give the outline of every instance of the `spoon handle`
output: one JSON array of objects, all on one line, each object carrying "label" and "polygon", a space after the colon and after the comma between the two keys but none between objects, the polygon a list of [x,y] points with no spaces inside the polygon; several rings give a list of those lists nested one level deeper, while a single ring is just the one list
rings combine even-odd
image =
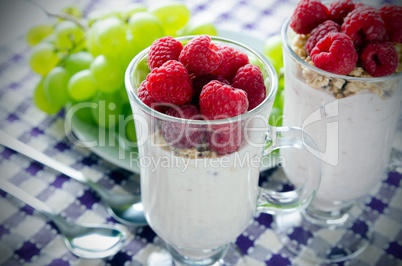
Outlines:
[{"label": "spoon handle", "polygon": [[7,181],[3,178],[0,178],[0,188],[4,191],[25,203],[29,205],[40,212],[44,215],[48,217],[54,216],[55,214],[54,210],[53,210],[47,205],[33,196],[24,191],[13,184]]},{"label": "spoon handle", "polygon": [[0,130],[0,144],[11,149],[16,151],[45,165],[66,175],[80,182],[85,183],[89,183],[89,180],[80,172],[66,165],[61,163],[29,146],[20,141],[4,132],[4,131]]}]

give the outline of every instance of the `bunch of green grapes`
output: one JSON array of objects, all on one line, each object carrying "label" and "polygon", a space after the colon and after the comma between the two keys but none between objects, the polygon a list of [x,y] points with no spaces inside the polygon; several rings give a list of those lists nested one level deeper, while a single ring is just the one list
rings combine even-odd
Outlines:
[{"label": "bunch of green grapes", "polygon": [[269,124],[273,126],[282,126],[283,111],[284,99],[284,80],[283,63],[282,44],[280,35],[276,35],[267,39],[265,43],[264,50],[264,54],[270,61],[274,67],[278,75],[278,89],[277,94],[274,101],[272,110],[271,111],[269,119]]},{"label": "bunch of green grapes", "polygon": [[72,7],[65,9],[54,24],[34,26],[26,34],[27,43],[33,47],[29,61],[31,69],[42,77],[36,86],[33,98],[36,106],[48,114],[54,114],[65,108],[66,112],[74,110],[74,115],[86,123],[90,123],[97,126],[121,131],[124,127],[125,139],[135,142],[136,136],[129,103],[124,84],[124,73],[129,63],[136,54],[150,45],[158,38],[169,35],[174,37],[188,35],[199,34],[218,35],[214,25],[208,22],[202,23],[194,23],[191,19],[190,11],[184,3],[173,1],[168,1],[147,6],[140,4],[134,4],[121,9],[109,10],[95,10],[86,17],[82,18],[82,12],[76,8]]}]

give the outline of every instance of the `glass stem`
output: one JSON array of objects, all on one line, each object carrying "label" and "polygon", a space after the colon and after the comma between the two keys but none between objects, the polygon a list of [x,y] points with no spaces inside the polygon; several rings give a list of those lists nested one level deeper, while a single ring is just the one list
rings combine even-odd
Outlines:
[{"label": "glass stem", "polygon": [[314,224],[320,225],[331,226],[344,226],[348,221],[350,216],[349,212],[350,210],[353,206],[353,204],[336,211],[323,211],[315,209],[310,205],[304,212],[304,215],[306,219],[310,222]]}]

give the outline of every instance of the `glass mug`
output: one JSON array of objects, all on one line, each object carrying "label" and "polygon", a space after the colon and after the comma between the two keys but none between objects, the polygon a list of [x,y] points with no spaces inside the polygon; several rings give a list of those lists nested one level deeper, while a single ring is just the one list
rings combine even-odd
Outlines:
[{"label": "glass mug", "polygon": [[[229,243],[237,238],[246,228],[257,210],[273,214],[296,211],[306,208],[312,199],[318,186],[320,178],[320,161],[306,150],[304,145],[315,146],[308,135],[303,134],[303,138],[295,136],[302,131],[294,128],[276,128],[268,126],[268,119],[277,89],[277,76],[270,62],[261,54],[246,46],[231,40],[211,36],[213,43],[231,46],[246,53],[251,61],[260,66],[267,89],[267,96],[261,104],[252,110],[236,117],[218,120],[191,120],[172,117],[156,111],[143,103],[137,96],[137,90],[149,71],[147,67],[148,48],[141,52],[132,60],[126,71],[125,82],[131,105],[136,128],[139,154],[141,179],[141,193],[144,211],[147,222],[160,238],[164,240],[175,262],[191,265],[212,265],[224,256]],[[262,156],[282,147],[292,147],[301,149],[307,161],[308,173],[299,188],[293,191],[285,192],[268,191],[258,187]],[[166,141],[163,134],[164,127],[169,123],[181,131],[181,135],[190,139],[194,131],[209,137],[220,130],[237,134],[242,138],[241,147],[233,153],[220,155],[210,151],[209,142],[195,148],[175,148]],[[184,43],[193,37],[181,37],[177,39]]]},{"label": "glass mug", "polygon": [[[372,232],[370,223],[353,210],[357,200],[367,195],[385,176],[392,148],[402,101],[402,72],[387,77],[369,78],[338,75],[321,70],[304,61],[293,49],[295,33],[290,27],[288,18],[282,29],[282,38],[285,73],[285,95],[283,124],[300,127],[314,139],[319,150],[311,151],[323,160],[321,182],[316,196],[301,219],[278,217],[277,224],[279,232],[288,247],[297,255],[302,249],[308,258],[334,262],[343,261],[357,256],[368,246]],[[304,161],[294,157],[286,149],[281,153],[288,159],[284,170],[288,178],[297,184],[298,177],[306,172],[300,167]],[[304,235],[297,236],[294,232],[304,230]],[[331,236],[325,239],[324,235]],[[356,215],[361,217],[355,219]]]}]

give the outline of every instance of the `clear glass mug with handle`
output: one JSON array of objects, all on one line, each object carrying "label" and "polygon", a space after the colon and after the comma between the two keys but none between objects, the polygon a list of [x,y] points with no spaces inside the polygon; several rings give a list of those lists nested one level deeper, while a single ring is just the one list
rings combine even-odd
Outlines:
[{"label": "clear glass mug with handle", "polygon": [[[144,104],[137,96],[137,90],[149,71],[147,65],[148,48],[141,52],[132,60],[126,71],[125,82],[132,109],[137,135],[141,176],[141,194],[145,216],[150,227],[166,242],[167,248],[176,262],[188,265],[210,265],[222,259],[230,242],[234,240],[245,230],[257,210],[273,214],[299,211],[307,207],[314,195],[320,181],[320,161],[306,150],[305,145],[314,147],[314,143],[308,135],[295,128],[277,128],[268,126],[268,119],[277,90],[277,76],[270,62],[258,52],[246,46],[231,40],[217,37],[211,37],[215,44],[228,45],[244,52],[249,56],[250,61],[259,66],[263,74],[267,92],[265,100],[254,109],[236,117],[218,120],[193,120],[177,118],[158,112]],[[296,190],[285,192],[268,191],[259,187],[258,182],[262,157],[276,149],[290,147],[299,149],[307,160],[308,175],[301,177],[300,185]],[[220,155],[213,151],[213,145],[232,145],[229,139],[227,143],[212,143],[219,133],[232,135],[230,139],[237,138],[241,144],[234,152]],[[166,134],[178,129],[177,144],[184,138],[190,143],[201,135],[204,140],[209,136],[209,141],[202,141],[191,147],[179,147],[173,144],[175,140],[165,138]],[[193,37],[181,37],[177,39],[184,43]]]},{"label": "clear glass mug with handle", "polygon": [[[402,72],[383,77],[367,77],[334,74],[320,69],[307,62],[301,57],[303,44],[297,41],[297,34],[290,28],[290,18],[282,26],[282,38],[285,73],[285,96],[283,124],[300,127],[312,136],[319,149],[311,151],[322,159],[322,179],[315,198],[305,212],[300,213],[302,217],[286,216],[277,216],[276,223],[278,232],[286,246],[295,254],[315,261],[338,262],[354,258],[362,252],[369,245],[372,234],[372,225],[367,217],[362,216],[362,210],[357,207],[357,202],[367,196],[370,192],[386,175],[402,102]],[[296,183],[299,176],[304,174],[303,160],[293,156],[291,150],[282,150],[282,155],[288,159],[284,170],[288,178]]]}]

